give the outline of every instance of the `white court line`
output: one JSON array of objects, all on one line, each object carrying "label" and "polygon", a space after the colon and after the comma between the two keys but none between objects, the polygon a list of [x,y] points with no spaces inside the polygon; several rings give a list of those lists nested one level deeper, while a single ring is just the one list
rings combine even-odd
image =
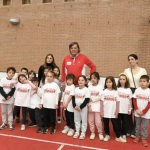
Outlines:
[{"label": "white court line", "polygon": [[62,150],[64,146],[63,144],[56,150]]},{"label": "white court line", "polygon": [[0,134],[0,136],[11,137],[22,139],[30,140],[34,141],[38,141],[42,142],[49,143],[57,144],[66,146],[77,147],[86,149],[95,150],[107,150],[105,149],[104,149],[93,147],[84,146],[72,144],[60,142],[45,140],[39,139],[26,137],[22,136],[11,135],[7,134]]}]

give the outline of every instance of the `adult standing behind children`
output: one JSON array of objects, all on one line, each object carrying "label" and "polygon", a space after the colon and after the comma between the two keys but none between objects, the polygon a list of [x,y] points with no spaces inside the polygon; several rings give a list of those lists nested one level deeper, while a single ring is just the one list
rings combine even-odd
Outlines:
[{"label": "adult standing behind children", "polygon": [[49,69],[53,70],[56,65],[55,63],[54,56],[51,54],[47,54],[45,58],[44,64],[40,66],[39,70],[38,71],[38,76],[39,82],[40,82],[44,74],[44,71],[45,67],[49,67]]},{"label": "adult standing behind children", "polygon": [[[135,54],[131,54],[128,56],[129,66],[130,64],[129,68],[125,69],[124,72],[127,76],[130,84],[130,88],[131,88],[133,94],[135,91],[135,89],[139,87],[139,83],[140,83],[139,81],[141,76],[143,75],[147,75],[147,73],[145,69],[140,67],[138,64],[138,56]],[[135,123],[133,123],[132,117],[132,113],[129,117],[129,124],[130,124],[128,133],[132,135],[130,136],[134,138],[135,136]]]},{"label": "adult standing behind children", "polygon": [[65,81],[66,75],[71,73],[75,75],[76,81],[75,80],[75,85],[78,85],[78,80],[79,76],[84,75],[85,75],[85,67],[88,66],[91,70],[90,69],[90,74],[96,71],[96,67],[94,63],[86,56],[82,54],[80,54],[80,48],[78,43],[76,42],[72,42],[69,46],[69,50],[70,54],[65,57],[63,61],[62,68],[62,74],[63,90],[65,87]]}]

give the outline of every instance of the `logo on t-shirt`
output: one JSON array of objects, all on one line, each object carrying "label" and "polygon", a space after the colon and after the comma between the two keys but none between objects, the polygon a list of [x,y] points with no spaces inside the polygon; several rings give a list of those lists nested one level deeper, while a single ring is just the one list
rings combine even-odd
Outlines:
[{"label": "logo on t-shirt", "polygon": [[148,96],[147,96],[143,94],[138,94],[136,95],[137,99],[142,100],[148,100],[149,99]]},{"label": "logo on t-shirt", "polygon": [[111,95],[108,95],[104,97],[104,100],[111,101],[115,101],[116,99],[117,98]]},{"label": "logo on t-shirt", "polygon": [[119,93],[119,97],[122,98],[129,98],[129,94],[123,93]]},{"label": "logo on t-shirt", "polygon": [[46,88],[44,91],[44,93],[55,93],[57,91],[54,89],[50,88]]},{"label": "logo on t-shirt", "polygon": [[18,88],[18,91],[24,93],[28,93],[29,91],[29,89],[23,88]]},{"label": "logo on t-shirt", "polygon": [[65,95],[69,95],[70,93],[70,91],[65,91]]},{"label": "logo on t-shirt", "polygon": [[75,98],[81,99],[84,98],[85,95],[83,95],[80,93],[76,93],[75,96]]},{"label": "logo on t-shirt", "polygon": [[10,84],[6,84],[2,86],[4,87],[2,88],[6,88],[10,89],[11,88]]},{"label": "logo on t-shirt", "polygon": [[98,96],[99,94],[99,92],[95,91],[91,91],[91,96]]}]

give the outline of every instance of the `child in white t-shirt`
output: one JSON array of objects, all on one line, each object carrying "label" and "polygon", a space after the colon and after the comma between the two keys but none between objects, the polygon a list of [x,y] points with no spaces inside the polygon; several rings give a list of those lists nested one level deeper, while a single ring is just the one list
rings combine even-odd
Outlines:
[{"label": "child in white t-shirt", "polygon": [[31,81],[36,87],[35,89],[31,91],[30,107],[31,108],[28,108],[29,113],[31,121],[31,124],[30,122],[29,127],[32,127],[37,125],[38,126],[38,130],[36,131],[37,133],[42,132],[43,123],[41,115],[41,109],[39,107],[40,103],[41,105],[42,90],[42,89],[38,87],[39,81],[37,77],[33,77],[31,80]]},{"label": "child in white t-shirt", "polygon": [[98,131],[98,135],[100,140],[103,140],[103,134],[102,123],[100,115],[100,101],[103,90],[101,85],[99,83],[100,77],[98,72],[94,72],[90,75],[90,79],[92,83],[88,88],[90,92],[90,99],[89,108],[88,119],[90,127],[91,134],[90,138],[92,141],[95,137],[95,124],[96,126]]},{"label": "child in white t-shirt", "polygon": [[117,89],[120,103],[119,106],[119,112],[118,117],[119,125],[121,132],[122,136],[126,141],[126,137],[129,124],[128,115],[132,114],[131,113],[132,107],[132,102],[131,100],[132,96],[132,92],[130,88],[129,87],[129,82],[127,77],[126,74],[122,73],[119,76],[118,84],[118,88]]},{"label": "child in white t-shirt", "polygon": [[[76,131],[73,137],[74,138],[85,139],[87,127],[87,119],[88,109],[87,105],[89,101],[90,97],[89,89],[86,86],[87,80],[85,76],[83,75],[81,75],[78,80],[79,87],[75,88],[75,95],[76,96],[72,97],[72,99],[74,110],[74,117],[75,127]],[[80,131],[80,127],[81,129],[81,136],[80,133],[79,133]],[[78,136],[80,135],[80,137]]]},{"label": "child in white t-shirt", "polygon": [[119,126],[117,117],[118,119],[119,106],[119,102],[117,88],[114,78],[115,77],[109,76],[108,76],[105,81],[104,91],[103,92],[101,100],[101,111],[100,113],[102,118],[103,116],[104,126],[105,136],[104,141],[108,141],[110,138],[109,123],[110,118],[111,120],[115,134],[116,134],[116,141],[123,142],[127,142],[119,135],[121,135]]},{"label": "child in white t-shirt", "polygon": [[10,67],[8,68],[7,69],[7,77],[3,78],[0,82],[0,99],[2,115],[2,125],[0,126],[0,130],[1,130],[7,127],[7,112],[8,114],[8,118],[9,130],[13,130],[14,129],[13,126],[13,112],[14,96],[15,88],[13,84],[12,86],[13,80],[13,78],[16,72],[16,69],[14,67]]},{"label": "child in white t-shirt", "polygon": [[59,86],[54,82],[53,83],[54,77],[54,73],[49,71],[46,76],[47,82],[42,88],[42,93],[43,91],[42,98],[40,108],[43,107],[43,134],[45,134],[48,132],[48,128],[51,124],[51,129],[50,134],[54,134],[56,131],[56,110],[58,107],[58,102],[60,90]]},{"label": "child in white t-shirt", "polygon": [[22,74],[21,73],[18,77],[18,81],[19,81],[16,85],[15,97],[14,110],[14,116],[18,113],[18,109],[19,111],[21,106],[22,108],[22,117],[23,117],[22,121],[21,130],[25,130],[26,118],[27,112],[27,108],[31,107],[30,106],[30,102],[31,90],[35,89],[35,85],[28,80],[27,79],[26,75]]},{"label": "child in white t-shirt", "polygon": [[66,134],[66,132],[68,136],[73,136],[75,127],[74,124],[74,109],[72,103],[72,96],[74,96],[75,88],[75,87],[73,83],[74,83],[75,78],[74,74],[68,74],[66,77],[66,84],[67,84],[65,88],[65,91],[63,93],[62,99],[61,101],[65,111],[66,125],[63,130],[62,133]]},{"label": "child in white t-shirt", "polygon": [[134,108],[135,111],[134,112],[136,124],[135,133],[136,137],[133,141],[134,143],[138,143],[140,140],[141,137],[142,139],[142,143],[144,147],[148,147],[147,139],[148,135],[148,128],[150,117],[150,89],[148,88],[149,84],[149,76],[145,75],[142,75],[140,78],[140,86],[139,88],[135,90],[135,92],[133,96]]}]

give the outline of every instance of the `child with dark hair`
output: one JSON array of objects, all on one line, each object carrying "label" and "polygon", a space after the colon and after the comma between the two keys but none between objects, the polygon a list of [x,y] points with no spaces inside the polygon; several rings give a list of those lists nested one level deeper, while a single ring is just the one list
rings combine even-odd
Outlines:
[{"label": "child with dark hair", "polygon": [[15,88],[13,84],[12,86],[13,80],[13,78],[16,72],[16,69],[13,67],[8,67],[7,70],[7,77],[3,78],[0,82],[0,99],[2,114],[2,125],[0,126],[0,130],[1,130],[7,127],[7,115],[8,113],[8,118],[9,130],[13,130],[14,129],[13,126],[13,110],[14,98],[13,94],[14,96]]},{"label": "child with dark hair", "polygon": [[18,109],[19,111],[21,106],[22,108],[22,114],[23,118],[21,128],[21,130],[25,130],[26,118],[27,112],[27,108],[30,107],[30,102],[31,90],[35,89],[35,85],[28,80],[26,76],[27,75],[21,74],[18,77],[18,81],[19,81],[16,85],[15,97],[15,101],[14,106],[15,104],[14,111],[14,116],[18,113]]},{"label": "child with dark hair", "polygon": [[42,132],[42,128],[43,124],[41,114],[41,110],[39,106],[41,102],[42,93],[42,89],[38,87],[39,81],[37,77],[33,77],[35,78],[32,78],[31,82],[34,84],[36,88],[35,89],[31,91],[30,106],[30,108],[28,108],[29,113],[31,121],[31,124],[30,122],[29,127],[33,127],[37,125],[38,126],[38,130],[36,131],[37,133]]},{"label": "child with dark hair", "polygon": [[36,77],[36,72],[34,70],[31,70],[30,72],[29,70],[28,77],[31,82],[32,78]]},{"label": "child with dark hair", "polygon": [[148,135],[148,128],[150,117],[150,89],[148,88],[149,84],[149,76],[145,75],[142,75],[140,78],[140,87],[136,89],[134,94],[133,96],[134,108],[134,112],[136,124],[135,133],[136,137],[133,141],[134,143],[138,143],[140,141],[140,137],[142,139],[142,143],[144,147],[148,147],[147,139]]},{"label": "child with dark hair", "polygon": [[63,93],[62,99],[61,101],[65,111],[66,125],[63,130],[62,133],[67,134],[69,136],[73,136],[75,127],[74,124],[74,110],[72,104],[72,98],[74,95],[75,88],[74,83],[75,78],[74,74],[68,74],[66,77],[66,84],[67,84]]}]

